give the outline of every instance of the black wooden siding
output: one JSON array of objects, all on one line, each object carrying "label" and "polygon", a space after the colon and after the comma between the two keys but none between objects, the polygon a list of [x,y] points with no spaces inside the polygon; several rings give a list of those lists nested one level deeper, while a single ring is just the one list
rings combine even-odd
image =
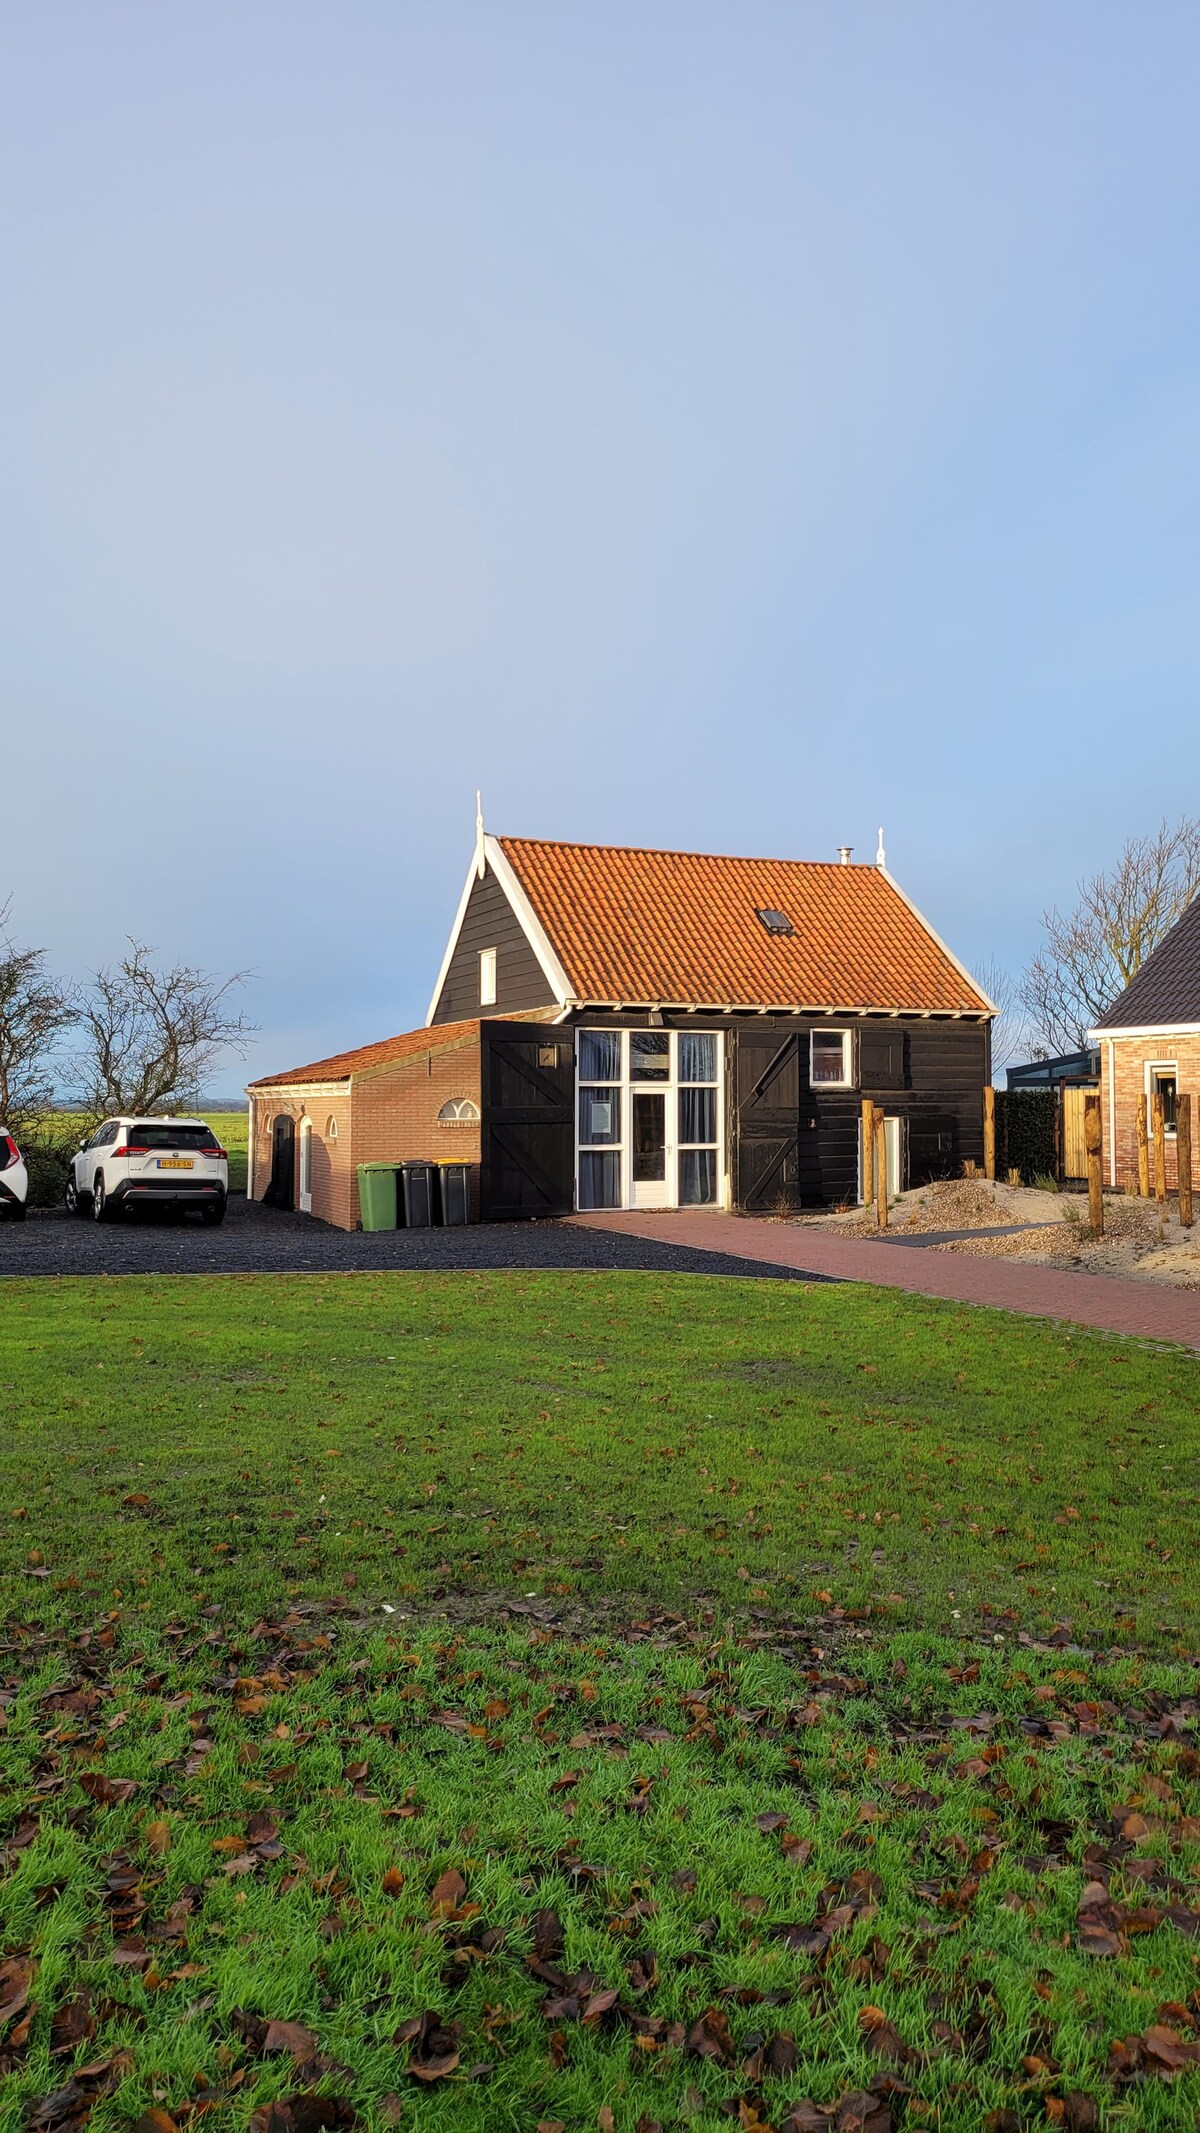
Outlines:
[{"label": "black wooden siding", "polygon": [[[983,1162],[982,1091],[991,1069],[987,1025],[965,1021],[899,1018],[667,1015],[676,1027],[721,1028],[726,1032],[726,1159],[732,1175],[735,1203],[752,1211],[772,1211],[787,1204],[810,1206],[854,1203],[859,1191],[859,1139],[862,1099],[871,1098],[889,1115],[903,1118],[907,1186],[961,1174],[964,1161]],[[855,1034],[856,1086],[847,1090],[813,1089],[809,1071],[811,1029],[848,1028]],[[645,1014],[580,1013],[573,1019],[586,1026],[645,1026]]]},{"label": "black wooden siding", "polygon": [[491,1007],[483,1011],[502,1015],[554,1004],[554,995],[501,886],[489,869],[483,878],[474,882],[464,921],[432,1020],[436,1024],[468,1019],[480,1014],[479,981],[479,954],[490,947],[497,950],[497,998]]}]

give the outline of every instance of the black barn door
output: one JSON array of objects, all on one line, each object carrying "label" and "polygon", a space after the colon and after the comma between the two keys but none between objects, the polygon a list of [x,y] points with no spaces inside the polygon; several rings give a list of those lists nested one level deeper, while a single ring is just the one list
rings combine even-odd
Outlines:
[{"label": "black barn door", "polygon": [[[735,1124],[735,1203],[750,1212],[770,1212],[781,1206],[799,1206],[805,1197],[806,1173],[814,1161],[801,1119],[801,1032],[757,1030],[739,1028],[733,1040],[732,1094]],[[807,1179],[810,1198],[814,1182]]]},{"label": "black barn door", "polygon": [[483,1221],[558,1216],[573,1211],[575,1158],[573,1029],[537,1024],[481,1023],[481,1217]]}]

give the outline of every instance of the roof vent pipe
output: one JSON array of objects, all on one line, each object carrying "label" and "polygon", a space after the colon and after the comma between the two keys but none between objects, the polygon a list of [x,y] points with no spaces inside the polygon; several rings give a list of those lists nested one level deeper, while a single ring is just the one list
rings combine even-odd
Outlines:
[{"label": "roof vent pipe", "polygon": [[850,865],[852,853],[853,848],[848,846],[841,846],[838,848],[839,860],[842,865]]}]

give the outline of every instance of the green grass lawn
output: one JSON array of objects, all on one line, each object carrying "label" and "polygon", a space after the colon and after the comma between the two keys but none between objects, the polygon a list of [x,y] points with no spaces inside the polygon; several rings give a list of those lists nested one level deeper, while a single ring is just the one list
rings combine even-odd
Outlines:
[{"label": "green grass lawn", "polygon": [[0,1341],[0,1548],[5,1624],[0,1682],[0,2126],[79,2124],[163,2133],[196,2115],[262,2133],[344,2122],[441,2128],[851,2128],[1179,2127],[1200,2112],[1200,1756],[1196,1741],[1198,1415],[1194,1358],[871,1290],[668,1277],[512,1275],[7,1283]]}]

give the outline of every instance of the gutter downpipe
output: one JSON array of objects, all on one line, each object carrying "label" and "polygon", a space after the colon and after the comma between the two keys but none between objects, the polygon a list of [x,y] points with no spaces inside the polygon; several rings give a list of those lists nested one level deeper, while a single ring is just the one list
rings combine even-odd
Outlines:
[{"label": "gutter downpipe", "polygon": [[1111,1189],[1115,1189],[1117,1184],[1116,1160],[1115,1120],[1114,1040],[1110,1037],[1107,1041],[1109,1078],[1109,1180]]}]

